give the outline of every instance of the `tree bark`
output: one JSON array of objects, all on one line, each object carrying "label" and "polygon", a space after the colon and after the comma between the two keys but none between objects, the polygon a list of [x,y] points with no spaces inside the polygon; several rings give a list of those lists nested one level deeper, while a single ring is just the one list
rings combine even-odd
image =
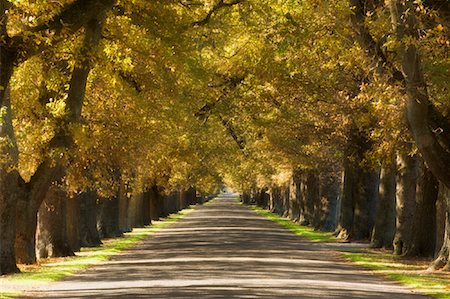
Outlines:
[{"label": "tree bark", "polygon": [[129,214],[131,219],[130,224],[131,228],[139,228],[144,227],[143,210],[143,194],[141,193],[137,193],[139,194],[134,194],[130,199],[130,214]]},{"label": "tree bark", "polygon": [[356,240],[364,240],[369,239],[375,223],[376,207],[378,201],[379,179],[379,170],[365,169],[359,166],[356,194],[354,197],[354,211],[352,231],[351,239]]},{"label": "tree bark", "polygon": [[20,176],[16,169],[18,165],[18,150],[12,123],[12,113],[9,92],[9,85],[5,85],[9,80],[13,70],[4,69],[13,66],[8,66],[8,62],[3,60],[8,57],[3,48],[0,48],[0,72],[12,72],[9,75],[1,74],[0,90],[1,110],[2,114],[0,118],[0,152],[1,156],[0,173],[0,275],[20,272],[16,265],[16,259],[14,247],[15,234],[16,230],[16,210],[17,200],[20,195],[21,190],[19,184],[20,180]]},{"label": "tree bark", "polygon": [[36,242],[36,254],[38,259],[53,257],[73,256],[74,254],[68,242],[66,217],[67,215],[67,194],[59,185],[52,185],[49,189],[43,202],[39,210],[38,217],[38,224]]},{"label": "tree bark", "polygon": [[269,194],[267,193],[268,189],[266,188],[261,188],[260,190],[259,188],[256,197],[256,205],[261,208],[266,209],[268,209],[269,201]]},{"label": "tree bark", "polygon": [[320,177],[320,187],[321,201],[323,204],[323,212],[320,229],[324,231],[332,231],[336,228],[337,216],[337,205],[338,199],[340,195],[341,181],[340,175],[338,171],[333,170],[329,169],[326,173],[322,173]]},{"label": "tree bark", "polygon": [[293,174],[290,181],[289,190],[289,201],[290,219],[294,221],[299,221],[301,212],[300,210],[301,190],[301,179],[300,172],[294,170]]},{"label": "tree bark", "polygon": [[446,209],[445,230],[444,234],[443,243],[437,256],[437,257],[430,266],[430,269],[435,270],[439,269],[450,270],[450,190],[444,186],[442,193],[444,196]]},{"label": "tree bark", "polygon": [[118,237],[122,236],[122,232],[119,225],[119,198],[116,196],[109,199],[99,199],[97,205],[97,228],[99,235],[101,239],[105,238],[109,238]]},{"label": "tree bark", "polygon": [[350,238],[353,224],[354,198],[354,186],[356,183],[356,175],[354,167],[347,156],[344,160],[344,170],[343,187],[342,196],[340,204],[340,215],[338,225],[336,232],[338,237],[342,239],[347,240]]},{"label": "tree bark", "polygon": [[75,252],[80,250],[81,246],[81,241],[79,237],[79,225],[78,221],[80,216],[79,217],[80,212],[79,207],[78,197],[74,196],[67,199],[67,209],[66,213],[67,217],[67,227],[66,225],[67,230],[68,242],[71,249]]},{"label": "tree bark", "polygon": [[132,228],[131,228],[129,215],[130,203],[130,198],[128,198],[125,184],[122,179],[120,175],[119,174],[118,179],[119,185],[117,197],[119,201],[119,228],[122,233],[127,232],[131,232]]},{"label": "tree bark", "polygon": [[411,156],[407,154],[400,154],[397,160],[398,165],[396,203],[397,218],[396,223],[396,232],[394,240],[394,253],[397,255],[408,255],[411,249],[413,238],[413,230],[414,217],[416,206],[416,189],[419,173],[419,165],[417,156]]},{"label": "tree bark", "polygon": [[102,244],[97,227],[97,197],[96,192],[90,190],[77,195],[77,199],[79,206],[79,211],[78,218],[79,216],[78,226],[79,224],[78,230],[81,247],[94,247],[98,246]]},{"label": "tree bark", "polygon": [[408,255],[413,256],[433,257],[436,249],[436,232],[437,228],[436,219],[436,204],[438,196],[438,182],[435,176],[431,172],[430,170],[423,166],[421,171],[416,198],[416,208],[414,216],[412,247]]},{"label": "tree bark", "polygon": [[159,191],[157,186],[155,185],[154,185],[149,189],[150,205],[151,220],[158,220],[161,215],[161,200]]},{"label": "tree bark", "polygon": [[397,167],[396,163],[392,162],[391,163],[384,165],[381,171],[381,175],[379,191],[379,197],[376,220],[371,240],[371,247],[376,248],[381,248],[392,249],[395,232],[396,218],[396,177]]},{"label": "tree bark", "polygon": [[283,203],[282,192],[281,187],[277,186],[275,186],[271,188],[270,196],[271,196],[272,209],[271,210],[281,216],[283,215],[284,211],[283,207]]},{"label": "tree bark", "polygon": [[149,190],[145,190],[145,191],[142,195],[142,217],[143,225],[146,226],[151,224],[151,201],[150,194]]},{"label": "tree bark", "polygon": [[305,193],[306,202],[305,217],[309,225],[315,228],[320,228],[321,222],[321,215],[322,217],[321,210],[322,208],[320,194],[320,187],[319,178],[317,170],[310,170],[307,172],[305,185],[306,187],[306,195]]},{"label": "tree bark", "polygon": [[[416,9],[414,0],[390,0],[389,4],[392,22],[400,47],[399,53],[402,60],[401,69],[404,78],[403,83],[405,88],[407,99],[406,111],[410,130],[421,154],[427,166],[440,181],[450,188],[450,173],[448,170],[450,166],[450,153],[439,142],[437,135],[433,132],[431,124],[432,112],[439,114],[431,102],[429,96],[426,82],[423,71],[420,52],[414,41],[419,40],[419,23],[415,14]],[[448,120],[444,117],[439,117],[446,123],[441,125],[448,127]]]},{"label": "tree bark", "polygon": [[433,256],[438,256],[440,249],[441,249],[444,242],[445,231],[446,217],[447,202],[446,201],[446,193],[447,189],[444,184],[440,183],[439,186],[438,199],[436,203],[436,208],[437,212],[436,219],[437,224],[436,235],[436,248],[435,255]]},{"label": "tree bark", "polygon": [[242,194],[242,203],[246,205],[249,205],[250,203],[250,195],[248,191],[244,191]]}]

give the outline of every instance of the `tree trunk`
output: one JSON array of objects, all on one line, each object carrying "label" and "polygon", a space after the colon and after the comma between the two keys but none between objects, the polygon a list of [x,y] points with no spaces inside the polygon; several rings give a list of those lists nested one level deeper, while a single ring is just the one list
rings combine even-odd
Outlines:
[{"label": "tree trunk", "polygon": [[79,228],[79,217],[80,212],[79,207],[78,197],[75,196],[67,199],[67,212],[66,210],[67,218],[67,231],[68,241],[70,248],[74,251],[79,251],[81,247],[81,241],[80,241],[78,228]]},{"label": "tree trunk", "polygon": [[[414,140],[427,166],[439,180],[450,189],[450,173],[448,170],[450,166],[450,153],[446,149],[438,140],[440,133],[435,134],[434,129],[449,126],[448,119],[440,114],[432,104],[429,97],[427,85],[423,71],[420,52],[418,46],[420,27],[419,22],[416,16],[416,1],[412,0],[392,0],[388,3],[390,8],[392,23],[398,42],[399,56],[402,60],[401,69],[404,78],[402,82],[406,92],[407,99],[406,112],[410,130],[411,130]],[[440,120],[437,125],[433,127],[431,121],[433,117],[432,112],[439,116]],[[444,135],[449,133],[444,130]]]},{"label": "tree trunk", "polygon": [[290,181],[289,191],[289,201],[290,219],[294,221],[298,221],[300,218],[300,212],[301,186],[301,179],[300,174],[298,171],[294,171]]},{"label": "tree trunk", "polygon": [[98,246],[102,244],[97,227],[97,197],[96,192],[92,191],[88,191],[77,195],[77,198],[79,206],[78,223],[79,227],[78,230],[81,247],[94,247]]},{"label": "tree trunk", "polygon": [[16,208],[16,201],[14,187],[18,180],[18,175],[13,173],[6,173],[2,170],[0,170],[0,275],[15,273],[20,272],[16,265],[16,260],[14,248],[15,234]]},{"label": "tree trunk", "polygon": [[356,240],[364,240],[369,239],[375,223],[376,207],[378,201],[379,179],[379,170],[363,169],[359,166],[357,184],[354,197],[354,208],[353,223],[351,239]]},{"label": "tree trunk", "polygon": [[305,194],[306,202],[306,218],[309,224],[310,225],[315,228],[319,228],[321,224],[321,208],[322,208],[320,200],[320,187],[319,178],[318,174],[316,170],[309,170],[307,174],[306,181],[306,196]]},{"label": "tree trunk", "polygon": [[289,190],[289,185],[284,185],[281,187],[281,191],[282,209],[282,216],[286,217],[290,217],[289,216],[291,212],[290,210],[289,195],[290,191]]},{"label": "tree trunk", "polygon": [[48,191],[44,201],[39,209],[38,218],[38,224],[36,242],[36,254],[38,259],[53,257],[73,256],[74,254],[68,242],[66,217],[67,215],[67,194],[60,186],[52,185]]},{"label": "tree trunk", "polygon": [[119,182],[118,194],[117,196],[119,200],[119,228],[122,233],[127,232],[131,232],[132,229],[130,225],[129,213],[130,205],[130,198],[128,198],[127,193],[126,187],[121,177],[118,178]]},{"label": "tree trunk", "polygon": [[256,204],[260,207],[265,209],[269,209],[269,194],[266,192],[268,191],[267,188],[263,188],[259,190]]},{"label": "tree trunk", "polygon": [[408,254],[411,256],[416,256],[433,257],[436,249],[436,232],[437,228],[436,219],[436,204],[438,196],[438,182],[435,176],[424,165],[422,169],[416,197],[416,208],[414,216],[413,237],[412,248]]},{"label": "tree trunk", "polygon": [[246,191],[242,193],[242,203],[246,205],[250,204],[250,195],[248,191]]},{"label": "tree trunk", "polygon": [[338,227],[336,232],[338,237],[345,240],[349,239],[351,234],[353,223],[354,199],[354,186],[356,183],[356,177],[355,170],[352,164],[346,157],[344,160],[344,170],[343,187],[342,196],[340,204],[340,215],[339,220]]},{"label": "tree trunk", "polygon": [[196,200],[197,198],[197,193],[195,188],[194,187],[190,187],[187,191],[187,204],[190,205],[194,205],[198,202]]},{"label": "tree trunk", "polygon": [[323,204],[323,212],[320,229],[324,231],[332,231],[336,228],[337,216],[337,204],[340,193],[341,181],[339,174],[340,173],[336,171],[330,170],[320,176],[320,187],[321,201]]},{"label": "tree trunk", "polygon": [[440,183],[439,186],[438,199],[436,205],[437,214],[436,217],[437,226],[436,235],[436,248],[435,255],[433,256],[438,256],[438,254],[444,242],[445,229],[446,217],[447,202],[446,201],[446,192],[447,190],[444,184]]},{"label": "tree trunk", "polygon": [[377,215],[371,241],[371,247],[376,248],[381,248],[392,249],[395,232],[396,216],[396,176],[397,168],[396,163],[393,162],[384,166],[381,171],[381,176],[379,192],[379,200],[377,210]]},{"label": "tree trunk", "polygon": [[437,257],[430,266],[431,269],[435,270],[443,268],[445,270],[450,270],[450,190],[446,186],[442,192],[445,198],[446,206],[446,213],[445,230],[444,234],[443,243],[440,249],[439,253]]},{"label": "tree trunk", "polygon": [[396,204],[397,217],[396,224],[396,232],[394,240],[394,253],[397,255],[407,255],[411,249],[413,238],[413,231],[414,215],[416,207],[416,189],[418,178],[419,167],[418,158],[415,156],[410,156],[406,154],[398,155],[398,161],[397,159],[398,166]]},{"label": "tree trunk", "polygon": [[116,195],[115,197],[108,199],[99,199],[97,207],[97,229],[99,233],[100,238],[110,238],[122,236],[122,232],[119,226],[119,199]]},{"label": "tree trunk", "polygon": [[135,218],[133,227],[140,228],[144,227],[143,206],[144,208],[143,199],[143,193],[137,193],[139,194],[133,196],[134,204],[134,218]]},{"label": "tree trunk", "polygon": [[146,226],[151,224],[151,201],[150,194],[148,190],[146,190],[142,195],[142,217],[143,225]]},{"label": "tree trunk", "polygon": [[272,205],[273,205],[273,210],[271,209],[274,213],[276,213],[281,216],[283,215],[283,204],[281,188],[277,186],[275,186],[271,188],[271,193],[270,193]]},{"label": "tree trunk", "polygon": [[20,272],[16,265],[16,260],[14,248],[15,240],[17,191],[19,191],[19,173],[15,170],[18,164],[18,151],[14,131],[12,124],[12,114],[9,93],[9,83],[13,70],[13,64],[18,54],[10,52],[3,47],[4,40],[6,33],[6,12],[7,8],[0,4],[0,12],[1,16],[0,25],[2,42],[0,44],[0,105],[1,111],[7,111],[0,119],[0,153],[2,157],[0,163],[0,264],[0,275]]},{"label": "tree trunk", "polygon": [[161,215],[161,200],[158,188],[155,184],[149,189],[150,205],[151,220],[158,220]]}]

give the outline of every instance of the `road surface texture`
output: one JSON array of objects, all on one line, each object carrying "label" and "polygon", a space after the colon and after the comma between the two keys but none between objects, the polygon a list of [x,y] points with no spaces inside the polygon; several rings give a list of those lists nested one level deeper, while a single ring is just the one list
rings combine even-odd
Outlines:
[{"label": "road surface texture", "polygon": [[64,280],[27,293],[28,298],[242,298],[414,298],[426,298],[370,272],[343,261],[333,249],[339,244],[323,244],[309,242],[274,223],[258,215],[247,207],[239,204],[233,195],[223,195],[207,204],[199,207],[178,222],[149,237],[137,246],[110,260]]}]

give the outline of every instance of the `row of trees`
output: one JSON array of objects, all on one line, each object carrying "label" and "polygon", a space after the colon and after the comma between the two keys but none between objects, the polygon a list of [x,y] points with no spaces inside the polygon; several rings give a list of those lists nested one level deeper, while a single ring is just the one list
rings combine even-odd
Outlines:
[{"label": "row of trees", "polygon": [[[337,221],[340,236],[352,239],[375,237],[378,232],[383,234],[377,246],[391,246],[394,217],[400,240],[396,252],[409,255],[411,234],[409,221],[434,219],[422,207],[432,208],[435,195],[450,188],[448,120],[449,61],[448,0],[361,0],[303,1],[259,0],[157,0],[66,0],[55,2],[14,1],[0,0],[0,150],[0,274],[17,271],[15,254],[22,250],[32,252],[38,213],[48,198],[70,198],[93,192],[99,198],[137,198],[155,186],[167,193],[194,187],[201,193],[212,192],[224,184],[252,194],[261,193],[258,200],[265,202],[264,190],[270,190],[272,208],[313,226],[332,229]],[[447,226],[436,268],[448,264],[450,248],[450,225]],[[29,245],[14,246],[18,235]],[[334,218],[334,210],[341,211],[339,221]],[[80,216],[87,212],[71,213]]]},{"label": "row of trees", "polygon": [[[238,170],[244,202],[253,201],[262,206],[319,229],[336,230],[336,235],[348,240],[370,239],[373,247],[392,248],[397,255],[437,257],[431,268],[449,268],[449,248],[450,216],[448,190],[447,139],[449,122],[448,118],[449,56],[448,16],[450,7],[446,1],[358,1],[347,1],[286,3],[274,19],[271,30],[265,31],[264,44],[257,56],[258,63],[252,62],[257,68],[242,85],[241,98],[232,102],[240,108],[234,115],[245,125],[241,127],[246,143],[246,149],[254,160],[251,164],[241,164]],[[252,88],[246,89],[246,82],[252,82]]]},{"label": "row of trees", "polygon": [[0,5],[0,100],[1,108],[0,143],[0,274],[17,273],[16,263],[33,263],[39,258],[70,255],[81,246],[99,245],[100,238],[119,235],[135,226],[149,224],[151,220],[199,201],[204,194],[213,194],[221,185],[221,178],[214,165],[220,159],[210,154],[216,150],[212,145],[219,142],[226,132],[221,125],[204,127],[192,114],[202,106],[190,99],[192,79],[187,75],[195,65],[189,66],[189,55],[180,50],[190,46],[180,33],[195,26],[191,24],[205,15],[206,8],[182,13],[187,8],[176,1],[77,1],[45,2],[1,0]]}]

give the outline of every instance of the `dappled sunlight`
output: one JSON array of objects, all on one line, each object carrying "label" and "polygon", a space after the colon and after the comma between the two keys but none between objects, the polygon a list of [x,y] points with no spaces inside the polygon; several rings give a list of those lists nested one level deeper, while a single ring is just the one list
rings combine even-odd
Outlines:
[{"label": "dappled sunlight", "polygon": [[154,234],[138,245],[107,261],[99,262],[92,270],[88,270],[46,287],[30,289],[32,297],[75,298],[117,298],[125,296],[136,298],[145,297],[149,294],[156,298],[357,298],[410,298],[415,295],[411,290],[392,283],[374,275],[367,270],[355,268],[333,251],[333,246],[337,244],[311,243],[282,228],[277,224],[260,217],[245,206],[237,204],[236,199],[228,197],[214,200],[209,205],[200,207],[178,222]]}]

